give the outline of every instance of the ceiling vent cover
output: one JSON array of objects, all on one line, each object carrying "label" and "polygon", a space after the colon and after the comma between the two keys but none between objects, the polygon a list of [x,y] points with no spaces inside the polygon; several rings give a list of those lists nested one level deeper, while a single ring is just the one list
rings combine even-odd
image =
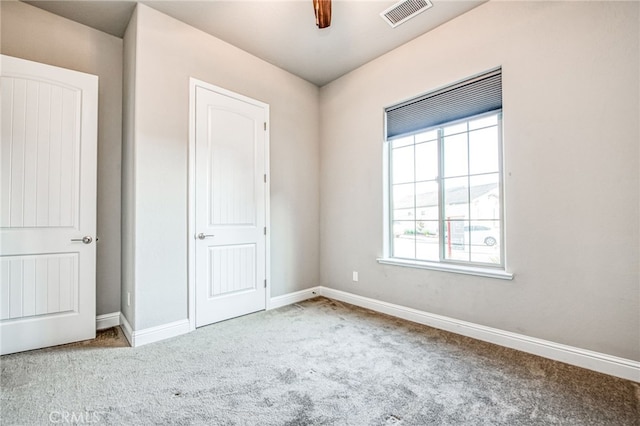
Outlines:
[{"label": "ceiling vent cover", "polygon": [[430,0],[404,0],[399,2],[382,12],[380,15],[390,26],[394,28],[419,14],[424,11],[432,7],[432,4]]}]

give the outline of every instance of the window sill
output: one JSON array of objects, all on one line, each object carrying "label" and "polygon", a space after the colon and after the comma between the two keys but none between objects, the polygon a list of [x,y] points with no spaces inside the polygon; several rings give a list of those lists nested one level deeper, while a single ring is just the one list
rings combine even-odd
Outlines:
[{"label": "window sill", "polygon": [[476,267],[423,261],[415,261],[402,259],[388,258],[377,258],[378,263],[398,266],[432,270],[455,273],[478,276],[498,279],[511,280],[513,279],[513,274],[500,269]]}]

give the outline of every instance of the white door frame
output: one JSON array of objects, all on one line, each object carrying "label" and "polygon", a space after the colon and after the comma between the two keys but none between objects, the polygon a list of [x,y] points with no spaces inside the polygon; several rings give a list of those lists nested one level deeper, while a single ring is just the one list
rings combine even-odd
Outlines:
[{"label": "white door frame", "polygon": [[189,84],[189,137],[188,160],[188,226],[187,230],[188,250],[188,312],[189,330],[193,331],[196,327],[196,318],[195,314],[196,300],[195,274],[196,270],[195,259],[196,242],[195,197],[195,157],[196,135],[196,88],[200,87],[251,104],[265,108],[267,112],[266,124],[267,130],[265,137],[265,172],[267,176],[265,190],[265,224],[267,228],[266,239],[265,272],[267,283],[265,294],[265,308],[269,309],[271,281],[270,276],[270,203],[269,132],[270,128],[269,115],[269,105],[256,100],[191,77]]}]

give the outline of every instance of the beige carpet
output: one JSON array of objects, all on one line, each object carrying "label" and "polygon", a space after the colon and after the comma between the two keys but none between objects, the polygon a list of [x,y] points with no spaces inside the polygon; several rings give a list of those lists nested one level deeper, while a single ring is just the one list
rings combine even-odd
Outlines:
[{"label": "beige carpet", "polygon": [[96,331],[96,338],[91,340],[87,340],[60,346],[57,348],[66,348],[70,349],[76,347],[82,347],[86,348],[93,347],[99,348],[120,347],[130,347],[129,343],[120,327],[114,327]]},{"label": "beige carpet", "polygon": [[637,384],[390,317],[323,298],[318,298],[269,312],[262,312],[204,327],[186,335],[136,348],[110,344],[123,341],[117,329],[89,342],[0,357],[1,367],[0,409],[3,425],[26,425],[82,423],[120,425],[576,425],[638,425],[640,392]]}]

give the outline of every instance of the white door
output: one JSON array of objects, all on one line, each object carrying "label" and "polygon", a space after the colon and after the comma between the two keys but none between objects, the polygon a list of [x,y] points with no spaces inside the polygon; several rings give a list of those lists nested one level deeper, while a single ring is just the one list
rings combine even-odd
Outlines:
[{"label": "white door", "polygon": [[266,270],[267,248],[266,228],[267,200],[266,180],[267,164],[267,137],[268,105],[219,89],[215,91],[205,87],[196,85],[195,92],[195,236],[195,247],[196,327],[266,309]]},{"label": "white door", "polygon": [[0,231],[0,352],[4,354],[95,338],[96,175],[98,77],[2,55],[0,59],[1,78]]}]

